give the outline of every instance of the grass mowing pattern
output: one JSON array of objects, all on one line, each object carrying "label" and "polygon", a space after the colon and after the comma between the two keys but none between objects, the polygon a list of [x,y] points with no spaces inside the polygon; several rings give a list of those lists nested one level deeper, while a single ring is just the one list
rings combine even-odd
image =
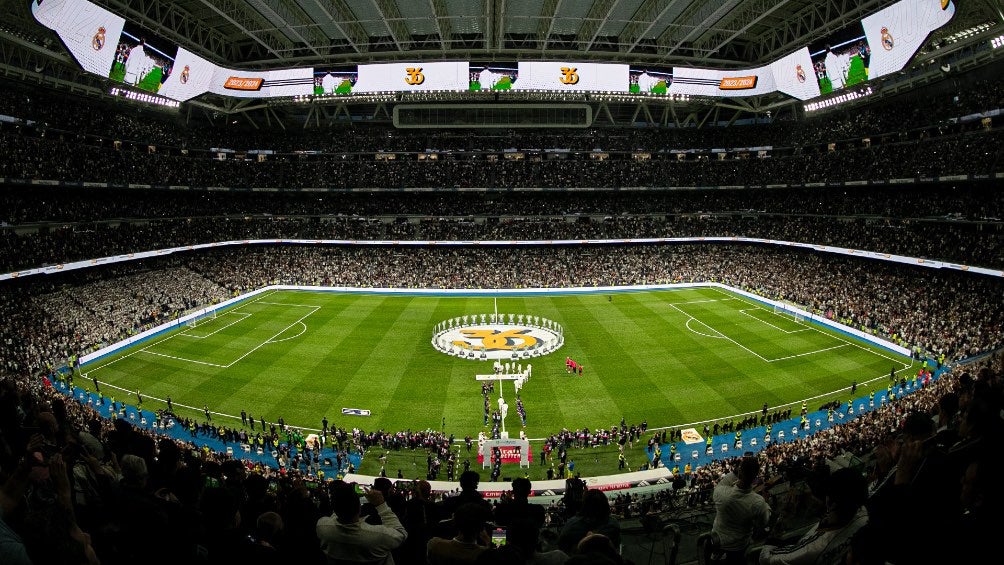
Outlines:
[{"label": "grass mowing pattern", "polygon": [[[141,390],[150,409],[159,406],[153,399],[171,397],[178,412],[201,418],[203,404],[220,413],[239,416],[241,409],[272,422],[281,416],[290,425],[316,429],[325,415],[333,426],[370,430],[440,429],[445,417],[447,433],[476,436],[483,427],[483,401],[474,374],[491,372],[491,362],[461,360],[438,352],[429,344],[435,323],[454,317],[493,311],[491,296],[412,296],[293,291],[279,291],[257,297],[188,328],[143,343],[83,367],[88,376],[127,391]],[[903,369],[910,360],[782,314],[737,295],[712,288],[594,294],[499,296],[498,312],[536,315],[558,321],[565,329],[565,346],[549,356],[531,359],[534,374],[521,393],[528,415],[527,436],[539,439],[562,429],[610,427],[624,418],[629,424],[648,420],[650,429],[727,418],[759,410],[765,401],[773,408],[809,400],[810,410],[829,400],[847,401],[852,380],[864,388],[870,379],[884,388],[890,368]],[[565,373],[566,355],[585,365],[583,378]],[[372,410],[370,417],[341,416],[342,407]],[[513,407],[505,426],[517,436],[519,420]],[[616,448],[612,448],[613,465],[596,460],[606,474],[616,470]],[[503,382],[505,397],[513,404],[513,383]],[[135,396],[119,389],[112,396],[132,402]],[[235,427],[241,420],[216,417],[214,421]],[[578,468],[589,475],[591,465],[583,461]],[[645,456],[631,464],[636,470]]]}]

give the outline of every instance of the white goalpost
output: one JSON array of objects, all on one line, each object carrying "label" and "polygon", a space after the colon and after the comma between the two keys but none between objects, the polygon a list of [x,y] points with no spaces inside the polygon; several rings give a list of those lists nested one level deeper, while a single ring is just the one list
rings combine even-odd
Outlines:
[{"label": "white goalpost", "polygon": [[774,314],[788,317],[800,322],[805,322],[805,316],[801,313],[788,308],[784,305],[780,304],[774,304]]},{"label": "white goalpost", "polygon": [[212,310],[203,312],[189,319],[185,323],[185,325],[191,328],[195,328],[206,320],[216,319],[218,315],[216,308]]}]

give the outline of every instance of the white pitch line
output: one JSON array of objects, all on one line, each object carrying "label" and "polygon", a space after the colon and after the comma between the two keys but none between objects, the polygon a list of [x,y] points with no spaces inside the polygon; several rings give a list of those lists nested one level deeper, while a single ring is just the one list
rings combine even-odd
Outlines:
[{"label": "white pitch line", "polygon": [[258,304],[274,305],[303,307],[318,308],[321,306],[310,304],[285,303],[275,302],[270,302],[262,301]]},{"label": "white pitch line", "polygon": [[[904,369],[912,366],[912,359],[910,363],[905,363],[900,359],[894,358],[869,348],[863,346],[853,341],[850,341],[835,335],[830,334],[815,326],[796,321],[798,324],[803,325],[807,328],[820,333],[841,342],[863,350],[883,358],[894,362],[903,365]],[[757,307],[761,307],[756,303],[745,298],[736,298]],[[712,287],[718,292],[728,295],[726,292],[716,287]]]},{"label": "white pitch line", "polygon": [[145,348],[139,351],[148,354],[177,360],[205,365],[210,366],[222,368],[226,368],[227,366],[214,363],[190,359],[166,354],[150,351]]},{"label": "white pitch line", "polygon": [[727,298],[719,299],[709,299],[689,301],[679,302],[670,302],[664,303],[670,305],[675,305],[692,304],[714,302],[720,302],[734,300],[738,300],[738,298],[732,297]]},{"label": "white pitch line", "polygon": [[771,362],[759,354],[724,334],[718,330],[690,314],[679,308],[673,304],[667,304],[671,307],[692,319],[696,320],[724,338],[729,341],[765,362]]},{"label": "white pitch line", "polygon": [[305,323],[299,321],[299,325],[303,328],[298,334],[289,337],[276,340],[273,340],[269,343],[277,343],[294,339],[302,335],[307,331],[307,327]]},{"label": "white pitch line", "polygon": [[752,309],[745,309],[739,310],[739,312],[776,329],[786,334],[800,333],[812,328],[804,327],[798,330],[786,330],[749,313],[751,310],[756,311],[762,310],[763,311],[769,312],[767,309],[756,308]]},{"label": "white pitch line", "polygon": [[290,328],[298,323],[300,323],[305,319],[320,309],[320,306],[312,306],[313,310],[284,328],[264,342],[253,348],[239,357],[239,358],[227,365],[223,368],[228,368],[245,358],[265,345],[269,344],[273,340]]},{"label": "white pitch line", "polygon": [[[706,334],[698,331],[694,329],[690,326],[691,322],[696,321],[703,324],[707,327],[709,327],[698,319],[692,317],[687,320],[685,327],[692,332],[698,335],[714,339],[725,339],[721,334],[717,335]],[[713,331],[717,331],[712,328],[708,328]]]},{"label": "white pitch line", "polygon": [[[205,409],[173,401],[172,398],[172,406],[186,408],[203,414]],[[220,416],[236,420],[241,420],[241,416],[210,410],[209,413],[213,415]],[[134,395],[136,391],[128,389],[107,383],[102,382],[105,386],[125,392]],[[288,427],[293,427],[300,430],[321,432],[321,429],[295,425],[286,423]],[[166,399],[159,398],[154,396],[144,395],[144,399],[157,401],[166,404]],[[93,394],[88,391],[84,391],[85,394]],[[267,424],[275,423],[266,421]],[[256,423],[259,421],[256,419]]]},{"label": "white pitch line", "polygon": [[768,362],[771,363],[783,360],[812,355],[823,352],[844,347],[850,344],[845,343],[836,346],[803,353],[791,355],[784,357],[769,360]]},{"label": "white pitch line", "polygon": [[[91,369],[85,372],[86,374],[103,369],[117,362],[143,351],[179,336],[182,333],[176,333],[166,337],[147,346],[112,360],[100,366]],[[235,311],[254,303],[278,291],[274,290],[270,292],[264,293],[259,297],[252,300],[233,309]],[[103,383],[103,381],[99,381],[99,383]]]},{"label": "white pitch line", "polygon": [[237,323],[238,323],[251,316],[253,314],[240,312],[228,312],[223,315],[230,314],[241,316],[241,318],[223,326],[212,332],[201,336],[193,335],[187,332],[184,332],[180,335],[196,339],[205,339]]}]

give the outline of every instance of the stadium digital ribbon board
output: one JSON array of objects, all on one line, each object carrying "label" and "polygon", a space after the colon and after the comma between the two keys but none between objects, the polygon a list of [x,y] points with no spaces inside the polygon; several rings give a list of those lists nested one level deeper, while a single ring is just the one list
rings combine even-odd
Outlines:
[{"label": "stadium digital ribbon board", "polygon": [[263,71],[248,71],[218,66],[86,0],[32,0],[32,12],[38,22],[56,32],[83,69],[136,88],[183,102],[207,92],[230,97],[255,98],[382,92],[494,90],[609,92],[695,95],[714,97],[756,96],[778,91],[803,101],[903,69],[931,32],[948,23],[956,11],[951,0],[901,0],[812,47],[805,47],[765,66],[732,70],[684,67],[666,68],[566,61],[524,61],[511,63],[447,61],[308,67]]}]

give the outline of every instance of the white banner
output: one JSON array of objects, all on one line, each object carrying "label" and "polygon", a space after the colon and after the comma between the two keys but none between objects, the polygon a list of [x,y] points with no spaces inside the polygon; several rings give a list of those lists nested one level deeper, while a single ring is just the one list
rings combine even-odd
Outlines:
[{"label": "white banner", "polygon": [[84,0],[35,0],[32,4],[32,11],[36,20],[57,33],[68,49],[84,70],[107,77],[116,54],[117,43],[125,23],[124,19],[96,5]]},{"label": "white banner", "polygon": [[182,48],[179,48],[172,73],[163,84],[158,92],[160,95],[180,101],[186,101],[210,90],[216,75],[218,67],[206,60]]},{"label": "white banner", "polygon": [[955,14],[955,7],[952,2],[945,0],[903,0],[863,19],[862,23],[871,53],[871,58],[868,73],[869,80],[898,71],[907,64],[929,35],[933,31],[948,23]]},{"label": "white banner", "polygon": [[234,97],[251,98],[307,95],[313,93],[313,68],[307,67],[259,72],[244,71],[217,67],[215,75],[209,91],[216,94]]},{"label": "white banner", "polygon": [[778,91],[791,96],[800,100],[806,100],[820,96],[819,86],[814,71],[808,47],[804,47],[774,62],[769,65],[774,79],[775,87]]},{"label": "white banner", "polygon": [[564,62],[518,62],[518,77],[513,83],[512,90],[570,90],[628,92],[630,81],[630,66],[623,64],[607,64]]},{"label": "white banner", "polygon": [[682,94],[715,97],[740,97],[766,94],[775,91],[774,77],[770,66],[749,69],[729,71],[711,69],[680,67],[674,67],[672,83],[666,92],[670,94]]},{"label": "white banner", "polygon": [[352,88],[352,92],[405,91],[428,91],[433,90],[466,91],[469,87],[469,62],[426,62],[359,65],[357,82]]}]

